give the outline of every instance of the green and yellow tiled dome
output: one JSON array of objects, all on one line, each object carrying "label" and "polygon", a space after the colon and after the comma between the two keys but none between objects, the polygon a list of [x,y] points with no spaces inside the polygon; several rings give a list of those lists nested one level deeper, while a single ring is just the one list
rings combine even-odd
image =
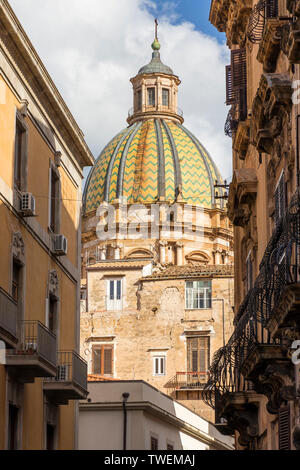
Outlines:
[{"label": "green and yellow tiled dome", "polygon": [[84,197],[84,212],[88,213],[97,209],[100,203],[105,201],[110,203],[125,196],[129,203],[151,203],[159,201],[174,202],[180,197],[181,201],[191,204],[195,204],[207,208],[215,207],[214,192],[214,182],[222,183],[221,177],[211,157],[195,136],[180,124],[170,120],[152,118],[142,120],[133,124],[119,133],[103,150],[90,173],[86,186]]}]

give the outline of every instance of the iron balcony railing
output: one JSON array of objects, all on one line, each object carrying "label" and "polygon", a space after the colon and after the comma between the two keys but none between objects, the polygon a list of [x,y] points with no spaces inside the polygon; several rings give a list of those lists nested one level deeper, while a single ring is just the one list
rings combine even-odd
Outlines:
[{"label": "iron balcony railing", "polygon": [[8,353],[11,355],[35,355],[39,356],[55,367],[56,365],[56,336],[51,331],[38,321],[19,321],[20,340],[16,349]]},{"label": "iron balcony railing", "polygon": [[[157,105],[159,106],[146,106],[139,110],[135,110],[133,107],[129,109],[128,114],[129,119],[131,117],[136,113],[147,112],[147,111],[164,112],[170,112],[171,110],[169,106]],[[181,108],[177,107],[175,114],[180,115],[178,116],[183,117],[183,111]]]},{"label": "iron balcony railing", "polygon": [[249,40],[253,43],[258,43],[262,40],[264,32],[266,22],[268,19],[277,18],[278,16],[278,0],[259,0],[254,7],[250,16],[247,32],[247,36]]},{"label": "iron balcony railing", "polygon": [[275,310],[279,304],[286,287],[300,282],[300,190],[297,189],[281,219],[277,221],[277,225],[265,251],[260,267],[260,271],[253,288],[249,291],[237,314],[235,324],[235,331],[225,347],[217,351],[209,371],[209,379],[204,391],[204,399],[210,406],[215,407],[218,400],[227,393],[247,391],[252,389],[252,384],[242,376],[241,371],[242,364],[257,344],[264,345],[271,345],[280,344],[281,339],[273,339],[268,329],[268,324]]},{"label": "iron balcony railing", "polygon": [[188,389],[192,389],[203,388],[207,382],[208,378],[208,371],[202,372],[177,372],[175,376],[168,383],[166,387],[173,390]]},{"label": "iron balcony railing", "polygon": [[2,329],[4,337],[8,333],[12,338],[16,340],[17,334],[17,304],[15,300],[11,297],[4,290],[0,288],[0,337],[2,337],[1,332]]},{"label": "iron balcony railing", "polygon": [[87,363],[74,351],[58,351],[57,354],[57,372],[56,377],[50,378],[45,379],[45,381],[58,382],[67,382],[76,384],[84,390],[87,390]]}]

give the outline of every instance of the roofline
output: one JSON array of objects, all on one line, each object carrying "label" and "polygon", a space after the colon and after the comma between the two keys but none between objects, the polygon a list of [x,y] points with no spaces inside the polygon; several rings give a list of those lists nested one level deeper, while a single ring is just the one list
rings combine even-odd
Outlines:
[{"label": "roofline", "polygon": [[[56,124],[58,129],[64,128],[61,134],[64,141],[67,134],[71,142],[73,142],[76,148],[71,150],[74,157],[82,169],[85,166],[92,166],[94,163],[94,158],[87,144],[84,139],[84,135],[62,97],[31,42],[26,33],[7,0],[0,0],[0,20],[6,25],[9,32],[9,36],[12,38],[16,45],[21,58],[31,70],[34,77],[38,82],[42,89],[40,97],[34,92],[38,97],[41,103],[45,102],[45,97],[48,102],[48,107],[50,102],[55,112],[52,117],[55,123],[55,117],[58,117]],[[77,157],[79,153],[81,158]],[[43,107],[47,110],[47,106]]]}]

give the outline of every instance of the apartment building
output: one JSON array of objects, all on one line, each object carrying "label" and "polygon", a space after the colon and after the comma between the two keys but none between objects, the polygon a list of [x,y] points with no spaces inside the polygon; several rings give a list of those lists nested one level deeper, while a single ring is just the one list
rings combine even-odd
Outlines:
[{"label": "apartment building", "polygon": [[295,349],[300,338],[299,305],[299,232],[300,212],[299,173],[299,123],[300,35],[300,2],[291,0],[234,0],[212,0],[209,20],[220,32],[225,32],[231,56],[226,72],[226,103],[230,106],[225,127],[226,134],[232,138],[233,177],[229,193],[228,214],[234,226],[235,331],[225,346],[216,353],[210,372],[210,380],[206,388],[206,401],[215,409],[217,425],[226,433],[235,433],[238,449],[300,449],[299,366]]},{"label": "apartment building", "polygon": [[8,1],[0,0],[0,261],[0,449],[73,449],[77,447],[78,416],[77,400],[87,397],[87,364],[79,355],[79,325],[81,241],[81,198],[82,168],[93,164],[93,158],[82,133],[10,6]]}]

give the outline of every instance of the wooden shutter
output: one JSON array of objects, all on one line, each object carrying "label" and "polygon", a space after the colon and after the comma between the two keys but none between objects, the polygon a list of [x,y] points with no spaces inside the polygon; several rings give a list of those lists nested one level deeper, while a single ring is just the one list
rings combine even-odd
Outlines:
[{"label": "wooden shutter", "polygon": [[279,438],[279,450],[290,450],[291,445],[290,434],[291,430],[290,421],[290,410],[289,406],[284,407],[280,408],[278,416]]},{"label": "wooden shutter", "polygon": [[107,348],[104,348],[104,369],[103,371],[104,375],[112,375],[113,371],[113,350],[111,347]]},{"label": "wooden shutter", "polygon": [[187,349],[188,359],[187,363],[189,372],[207,372],[209,365],[209,336],[200,336],[202,337],[187,338]]},{"label": "wooden shutter", "polygon": [[98,348],[93,348],[93,373],[101,375],[101,370],[102,356],[102,352],[101,348],[97,347]]},{"label": "wooden shutter", "polygon": [[231,64],[232,86],[232,91],[237,94],[237,100],[239,107],[239,120],[242,121],[247,118],[247,72],[246,49],[244,48],[240,49],[234,50],[231,51]]},{"label": "wooden shutter", "polygon": [[232,72],[231,65],[229,65],[225,67],[226,75],[226,104],[229,105],[235,104],[237,101],[238,94],[233,90],[232,77]]}]

